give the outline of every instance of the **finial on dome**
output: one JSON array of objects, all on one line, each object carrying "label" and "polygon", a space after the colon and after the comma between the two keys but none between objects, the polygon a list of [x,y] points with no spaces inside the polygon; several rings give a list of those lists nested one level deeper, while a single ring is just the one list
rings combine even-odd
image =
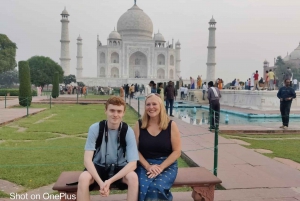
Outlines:
[{"label": "finial on dome", "polygon": [[159,34],[159,30],[158,28],[158,32]]},{"label": "finial on dome", "polygon": [[136,5],[136,0],[134,0],[134,5]]},{"label": "finial on dome", "polygon": [[114,26],[114,30],[115,32],[115,28]]}]

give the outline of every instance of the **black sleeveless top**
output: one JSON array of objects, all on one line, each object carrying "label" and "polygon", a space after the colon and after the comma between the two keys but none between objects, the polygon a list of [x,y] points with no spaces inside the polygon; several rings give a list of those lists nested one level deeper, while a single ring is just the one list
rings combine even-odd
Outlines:
[{"label": "black sleeveless top", "polygon": [[153,159],[161,157],[167,157],[172,153],[171,134],[171,124],[172,122],[171,119],[166,130],[162,130],[157,136],[153,136],[149,133],[147,129],[142,129],[141,126],[141,120],[139,120],[140,135],[139,136],[139,145],[138,149],[145,159]]}]

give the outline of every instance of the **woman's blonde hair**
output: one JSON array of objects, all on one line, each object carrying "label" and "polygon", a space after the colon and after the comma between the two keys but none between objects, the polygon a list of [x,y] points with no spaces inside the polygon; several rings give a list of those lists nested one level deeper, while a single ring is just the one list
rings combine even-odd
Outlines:
[{"label": "woman's blonde hair", "polygon": [[145,110],[142,119],[142,123],[141,128],[144,129],[148,128],[149,116],[146,111],[146,103],[147,99],[151,97],[156,96],[160,106],[159,121],[159,128],[163,130],[166,130],[168,126],[170,120],[166,112],[164,104],[162,100],[159,95],[160,94],[156,94],[152,93],[147,96],[145,100]]}]

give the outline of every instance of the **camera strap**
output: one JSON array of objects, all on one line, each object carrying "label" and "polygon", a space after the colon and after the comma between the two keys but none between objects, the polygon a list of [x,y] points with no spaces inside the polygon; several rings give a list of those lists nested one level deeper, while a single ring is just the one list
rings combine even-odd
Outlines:
[{"label": "camera strap", "polygon": [[[119,129],[118,128],[117,144],[118,148],[117,149],[117,164],[116,164],[118,167],[118,152],[121,147],[120,142],[120,136],[123,123],[124,122],[120,122]],[[105,127],[104,131],[105,137],[106,148],[105,157],[105,167],[107,167],[106,158],[108,154],[107,155],[107,150],[108,134],[108,130],[107,121],[105,121]]]}]

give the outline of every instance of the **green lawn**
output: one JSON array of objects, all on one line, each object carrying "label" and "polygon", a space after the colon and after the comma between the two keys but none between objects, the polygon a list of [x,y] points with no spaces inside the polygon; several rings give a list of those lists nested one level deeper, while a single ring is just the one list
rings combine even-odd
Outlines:
[{"label": "green lawn", "polygon": [[243,140],[244,141],[250,143],[251,145],[245,147],[253,149],[265,149],[270,150],[274,153],[270,154],[263,154],[271,158],[276,157],[290,159],[296,162],[300,163],[300,156],[299,152],[300,142],[300,135],[295,134],[295,135],[290,134],[284,135],[248,135],[242,134],[244,135],[222,135],[223,137]]},{"label": "green lawn", "polygon": [[[89,126],[94,123],[99,121],[105,119],[104,104],[94,105],[95,104],[87,105],[64,105],[54,104],[50,110],[48,105],[34,104],[30,108],[47,108],[46,110],[35,115],[30,116],[4,126],[0,127],[0,140],[4,140],[0,145],[0,179],[7,180],[23,186],[28,189],[34,189],[55,182],[62,171],[83,170],[83,159],[84,147]],[[129,125],[133,126],[137,120],[136,112],[127,107],[124,119]],[[180,158],[179,163],[180,168],[188,165]],[[0,194],[0,197],[5,197],[5,194]]]}]

